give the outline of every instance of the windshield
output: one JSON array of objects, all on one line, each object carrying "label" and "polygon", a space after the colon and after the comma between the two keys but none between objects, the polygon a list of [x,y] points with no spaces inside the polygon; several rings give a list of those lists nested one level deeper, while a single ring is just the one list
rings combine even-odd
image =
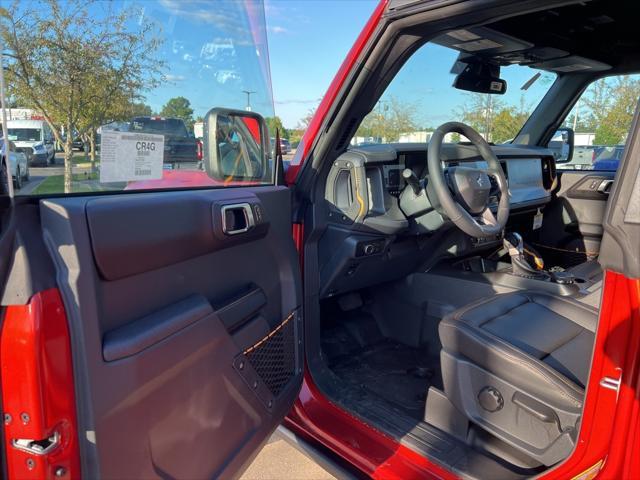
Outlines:
[{"label": "windshield", "polygon": [[[180,177],[180,186],[211,186],[215,184],[204,162],[208,149],[204,145],[207,114],[215,108],[255,112],[266,118],[274,117],[264,6],[261,1],[209,0],[119,0],[107,2],[94,0],[52,0],[45,9],[35,1],[7,2],[0,11],[0,33],[3,42],[6,97],[14,109],[6,109],[7,119],[46,118],[50,123],[57,150],[47,161],[47,169],[33,170],[28,194],[78,193],[147,188],[175,188],[176,184],[164,180]],[[9,129],[11,140],[40,140],[40,132],[30,129]]]},{"label": "windshield", "polygon": [[39,129],[29,128],[8,128],[7,131],[9,140],[16,141],[41,141],[41,132]]},{"label": "windshield", "polygon": [[[507,81],[507,92],[503,95],[472,93],[456,89],[452,86],[455,76],[451,71],[458,57],[459,51],[433,43],[428,43],[415,52],[396,75],[370,113],[365,117],[351,143],[355,145],[374,143],[411,143],[428,142],[434,130],[441,124],[451,121],[463,122],[471,126],[489,141],[497,144],[511,141],[517,134],[526,120],[553,83],[556,75],[524,66],[514,65],[501,68],[500,77]],[[465,140],[459,134],[449,133],[444,141],[453,143]]]},{"label": "windshield", "polygon": [[188,136],[187,130],[184,121],[180,119],[166,119],[144,118],[136,118],[132,120],[131,131],[136,131],[150,133],[157,133],[175,136],[184,137]]}]

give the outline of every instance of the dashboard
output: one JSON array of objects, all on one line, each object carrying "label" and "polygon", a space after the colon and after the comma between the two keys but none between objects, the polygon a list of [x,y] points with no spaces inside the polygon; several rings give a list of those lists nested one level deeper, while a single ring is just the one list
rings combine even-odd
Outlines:
[{"label": "dashboard", "polygon": [[[424,216],[428,216],[433,210],[432,222],[420,222],[420,215],[405,215],[398,205],[398,199],[407,185],[401,173],[407,168],[413,171],[418,178],[424,178],[428,187],[430,174],[427,170],[427,143],[391,144],[370,145],[352,148],[340,156],[334,163],[326,185],[325,198],[336,213],[341,213],[344,221],[366,226],[374,230],[379,226],[381,234],[397,233],[412,226],[406,217],[411,216],[415,218],[420,228],[415,233],[428,233],[438,228],[443,223],[437,221],[437,208],[425,208]],[[506,145],[491,146],[501,164],[508,182],[511,197],[510,204],[512,210],[544,204],[550,200],[552,187],[555,177],[555,170],[552,153],[548,149]],[[487,162],[480,157],[475,147],[467,144],[444,144],[442,151],[442,165],[444,170],[454,166],[465,166],[486,170]],[[490,205],[497,205],[499,192],[494,180],[490,177],[492,188],[490,196]]]},{"label": "dashboard", "polygon": [[[431,201],[433,195],[428,194],[430,180],[427,165],[427,143],[363,145],[349,149],[334,160],[328,173],[324,195],[327,210],[326,227],[319,243],[321,297],[326,297],[365,287],[372,284],[399,278],[434,259],[449,255],[463,255],[471,249],[488,248],[499,243],[502,239],[476,239],[469,237],[457,228],[442,228],[451,223]],[[555,164],[552,153],[548,149],[506,145],[491,146],[504,170],[509,187],[511,216],[530,215],[550,201],[555,180]],[[441,152],[442,166],[446,175],[447,167],[464,166],[486,169],[487,163],[479,156],[475,147],[467,144],[443,144]],[[402,172],[410,168],[426,187],[416,196],[406,185]],[[488,205],[497,207],[500,192],[493,181]],[[414,195],[413,201],[408,204],[415,206],[411,211],[403,200],[406,195]]]}]

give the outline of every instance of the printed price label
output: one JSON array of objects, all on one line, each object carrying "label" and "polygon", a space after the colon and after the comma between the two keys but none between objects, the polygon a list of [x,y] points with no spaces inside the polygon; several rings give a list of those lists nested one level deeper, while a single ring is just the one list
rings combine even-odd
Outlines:
[{"label": "printed price label", "polygon": [[537,212],[534,216],[533,221],[533,230],[535,230],[541,228],[543,221],[543,213],[542,213],[539,208]]},{"label": "printed price label", "polygon": [[100,183],[158,179],[162,178],[162,173],[164,149],[164,136],[152,134],[110,131],[104,131],[101,135],[100,176]]}]

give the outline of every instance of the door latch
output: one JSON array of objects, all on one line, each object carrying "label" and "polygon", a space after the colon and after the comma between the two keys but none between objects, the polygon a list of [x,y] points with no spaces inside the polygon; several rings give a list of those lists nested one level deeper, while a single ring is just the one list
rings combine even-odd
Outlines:
[{"label": "door latch", "polygon": [[620,375],[617,379],[609,376],[606,376],[601,379],[599,383],[601,387],[615,391],[618,396],[619,394],[620,388],[622,381],[622,371],[620,371]]},{"label": "door latch", "polygon": [[54,431],[53,435],[45,439],[40,440],[28,439],[11,439],[11,445],[18,450],[23,451],[32,455],[41,456],[48,454],[58,446],[60,442],[60,434],[56,431]]}]

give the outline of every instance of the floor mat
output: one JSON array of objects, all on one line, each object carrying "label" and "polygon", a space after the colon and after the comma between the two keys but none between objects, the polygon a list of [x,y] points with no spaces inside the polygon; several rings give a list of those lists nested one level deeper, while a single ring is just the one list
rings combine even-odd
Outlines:
[{"label": "floor mat", "polygon": [[333,358],[329,366],[335,374],[343,380],[359,387],[367,390],[401,408],[413,417],[419,419],[423,419],[427,390],[432,385],[442,389],[442,383],[439,365],[439,359],[428,355],[425,350],[413,348],[389,340],[385,340],[343,356]]}]

